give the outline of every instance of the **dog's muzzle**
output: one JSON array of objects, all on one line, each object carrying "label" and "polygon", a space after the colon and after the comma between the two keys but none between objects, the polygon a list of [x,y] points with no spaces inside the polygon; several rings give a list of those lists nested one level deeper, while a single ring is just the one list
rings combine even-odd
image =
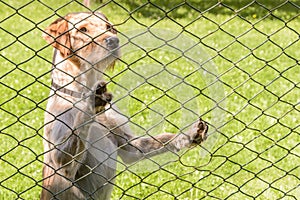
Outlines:
[{"label": "dog's muzzle", "polygon": [[119,39],[117,37],[113,36],[106,38],[105,41],[107,46],[109,50],[114,50],[118,48],[119,46]]}]

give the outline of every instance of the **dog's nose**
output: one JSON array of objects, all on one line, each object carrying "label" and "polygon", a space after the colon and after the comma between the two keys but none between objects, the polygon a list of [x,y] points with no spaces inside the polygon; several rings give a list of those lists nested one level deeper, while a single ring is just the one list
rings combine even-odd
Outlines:
[{"label": "dog's nose", "polygon": [[119,45],[119,39],[117,37],[113,36],[106,38],[105,40],[107,47],[111,50],[117,48]]}]

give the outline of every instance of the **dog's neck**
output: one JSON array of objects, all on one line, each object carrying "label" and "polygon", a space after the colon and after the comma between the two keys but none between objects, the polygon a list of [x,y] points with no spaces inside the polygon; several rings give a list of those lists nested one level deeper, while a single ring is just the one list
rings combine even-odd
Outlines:
[{"label": "dog's neck", "polygon": [[91,89],[97,81],[102,79],[103,75],[103,71],[105,70],[106,66],[100,66],[92,65],[86,62],[74,62],[74,60],[68,59],[63,58],[61,54],[55,49],[53,57],[53,67],[51,76],[54,83],[62,88],[72,91],[80,93],[86,93],[91,91]]}]

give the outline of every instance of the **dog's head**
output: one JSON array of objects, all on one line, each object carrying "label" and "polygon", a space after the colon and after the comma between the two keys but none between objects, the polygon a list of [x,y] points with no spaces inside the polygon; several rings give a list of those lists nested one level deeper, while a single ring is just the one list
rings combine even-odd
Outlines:
[{"label": "dog's head", "polygon": [[78,64],[87,63],[91,65],[102,65],[113,66],[114,62],[119,56],[119,40],[116,35],[117,33],[113,26],[103,14],[98,12],[93,13],[72,13],[58,19],[45,29],[43,37],[46,41],[59,51],[62,57]]}]

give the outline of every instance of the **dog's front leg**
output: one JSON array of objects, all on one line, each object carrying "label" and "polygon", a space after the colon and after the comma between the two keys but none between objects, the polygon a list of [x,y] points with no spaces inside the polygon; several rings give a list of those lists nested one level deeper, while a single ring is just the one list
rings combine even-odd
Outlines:
[{"label": "dog's front leg", "polygon": [[87,112],[74,108],[71,109],[71,110],[60,116],[54,121],[48,143],[49,143],[51,147],[49,153],[54,168],[57,172],[65,177],[70,179],[74,179],[76,173],[82,162],[85,158],[86,154],[85,138],[88,137],[84,134],[88,131],[85,130],[88,129],[88,121],[91,119]]},{"label": "dog's front leg", "polygon": [[48,124],[48,137],[44,139],[48,150],[45,153],[45,164],[43,170],[43,189],[41,195],[41,200],[60,199],[85,199],[80,189],[74,185],[75,176],[79,168],[84,162],[86,155],[84,129],[87,127],[75,128],[84,122],[88,117],[85,116],[83,112],[77,110],[79,109],[72,108],[63,114],[58,115],[53,122]]},{"label": "dog's front leg", "polygon": [[124,162],[129,163],[135,162],[135,161],[153,156],[167,152],[177,152],[182,149],[188,147],[198,144],[202,143],[206,138],[206,134],[208,130],[208,127],[204,121],[200,120],[194,124],[193,124],[189,131],[185,133],[176,134],[166,133],[151,137],[134,137],[130,134],[123,132],[122,128],[115,129],[114,134],[118,141],[120,149],[119,149],[118,153]]}]

